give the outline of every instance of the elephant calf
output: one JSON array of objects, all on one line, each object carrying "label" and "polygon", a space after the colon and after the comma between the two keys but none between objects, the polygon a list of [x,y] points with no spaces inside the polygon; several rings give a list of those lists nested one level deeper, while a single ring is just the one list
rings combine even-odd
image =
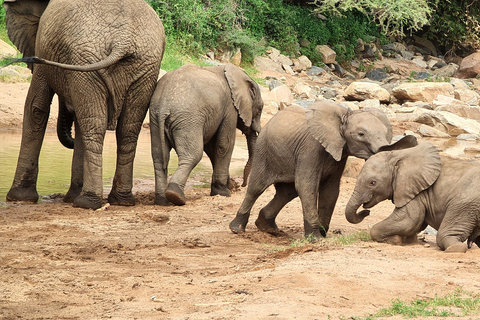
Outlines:
[{"label": "elephant calf", "polygon": [[232,232],[237,233],[244,232],[249,218],[251,209],[257,199],[270,185],[274,184],[276,191],[274,198],[262,209],[255,223],[260,230],[275,234],[278,230],[275,220],[278,213],[288,202],[299,196],[302,204],[304,219],[304,236],[325,237],[327,232],[339,192],[340,181],[348,156],[353,155],[360,158],[367,159],[382,147],[390,144],[392,137],[391,125],[384,113],[378,110],[360,111],[353,111],[333,103],[322,101],[313,104],[306,110],[300,107],[294,106],[278,112],[267,124],[259,135],[253,158],[252,170],[245,198],[234,219],[229,225]]},{"label": "elephant calf", "polygon": [[[229,167],[235,141],[236,127],[246,135],[249,154],[249,159],[245,167],[244,182],[250,170],[253,147],[261,128],[260,121],[263,103],[259,86],[244,71],[230,63],[224,66],[201,67],[193,65],[186,65],[168,73],[159,80],[150,104],[150,122],[152,154],[155,171],[155,204],[162,205],[173,204],[182,206],[186,203],[184,188],[188,177],[192,170],[200,161],[204,150],[212,162],[213,169],[211,195],[229,196]],[[178,167],[167,186],[167,168],[172,147],[176,150],[178,157]]]},{"label": "elephant calf", "polygon": [[[465,252],[474,242],[480,246],[480,178],[480,162],[453,158],[446,156],[440,156],[435,146],[429,143],[422,143],[417,146],[403,150],[398,150],[378,153],[367,160],[358,177],[355,189],[348,203],[345,214],[348,221],[352,223],[360,223],[370,210],[355,211],[362,205],[366,209],[371,208],[383,200],[391,199],[395,205],[395,209],[391,215],[371,228],[371,236],[374,241],[385,242],[398,245],[415,241],[417,233],[429,225],[438,230],[436,240],[439,247],[447,252]],[[468,238],[468,244],[464,243]]]}]

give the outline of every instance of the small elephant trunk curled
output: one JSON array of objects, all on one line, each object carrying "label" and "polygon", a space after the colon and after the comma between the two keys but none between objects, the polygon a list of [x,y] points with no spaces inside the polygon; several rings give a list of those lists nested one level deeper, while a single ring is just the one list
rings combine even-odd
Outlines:
[{"label": "small elephant trunk curled", "polygon": [[369,215],[370,211],[368,210],[363,210],[357,213],[357,209],[361,206],[362,202],[358,196],[356,192],[354,192],[349,200],[346,207],[345,214],[347,221],[348,221],[353,224],[357,224],[363,221],[364,218]]},{"label": "small elephant trunk curled", "polygon": [[254,152],[254,148],[258,136],[257,132],[256,132],[252,130],[247,136],[247,145],[249,156],[246,164],[244,170],[242,187],[244,187],[247,185],[248,177],[251,171],[252,164]]}]

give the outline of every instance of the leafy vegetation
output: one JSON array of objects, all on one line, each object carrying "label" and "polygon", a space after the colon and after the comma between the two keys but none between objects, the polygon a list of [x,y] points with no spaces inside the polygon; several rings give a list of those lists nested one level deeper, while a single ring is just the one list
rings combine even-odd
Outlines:
[{"label": "leafy vegetation", "polygon": [[[164,23],[167,36],[167,46],[163,64],[165,69],[170,70],[188,62],[196,62],[192,58],[197,58],[209,51],[216,52],[242,50],[242,60],[248,64],[256,56],[264,52],[269,45],[275,47],[288,55],[307,55],[313,63],[319,63],[322,55],[316,51],[316,45],[327,44],[337,52],[337,61],[341,63],[354,59],[357,40],[361,39],[368,43],[374,41],[382,43],[414,33],[428,38],[442,47],[443,51],[454,52],[460,48],[465,51],[480,49],[480,7],[477,0],[335,0],[327,0],[297,1],[305,5],[296,5],[283,0],[145,0],[153,7]],[[0,39],[9,42],[5,27],[5,11],[0,5]]]}]

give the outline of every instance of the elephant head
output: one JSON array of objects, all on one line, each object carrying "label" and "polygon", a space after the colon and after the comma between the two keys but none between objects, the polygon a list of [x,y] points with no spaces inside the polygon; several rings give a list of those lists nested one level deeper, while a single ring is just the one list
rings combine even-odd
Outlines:
[{"label": "elephant head", "polygon": [[[440,156],[435,146],[428,143],[423,143],[409,148],[398,150],[380,152],[366,161],[358,177],[354,191],[346,207],[345,214],[348,221],[355,224],[360,222],[370,213],[367,209],[371,208],[380,202],[387,199],[391,199],[397,209],[404,206],[408,203],[421,192],[430,187],[437,179],[440,173],[441,167],[441,163]],[[357,213],[357,210],[362,204],[365,209]]]},{"label": "elephant head", "polygon": [[237,110],[239,115],[237,126],[246,136],[249,155],[247,163],[244,170],[244,174],[242,186],[246,186],[246,184],[251,168],[254,151],[254,147],[258,134],[261,129],[260,119],[263,107],[263,100],[262,100],[260,88],[257,83],[253,80],[242,70],[232,64],[227,64],[224,69],[225,77],[229,86],[234,106]]},{"label": "elephant head", "polygon": [[[352,155],[363,159],[367,159],[374,154],[388,147],[395,148],[395,145],[390,145],[392,137],[392,127],[388,119],[382,111],[373,109],[364,111],[352,111],[348,108],[326,101],[322,101],[313,104],[307,109],[306,116],[308,127],[310,132],[322,145],[329,154],[331,154],[336,161],[340,161],[346,150],[346,155]],[[405,142],[401,140],[397,144],[402,144]]]},{"label": "elephant head", "polygon": [[[35,56],[35,46],[37,31],[40,19],[50,0],[5,0],[3,4],[6,12],[5,17],[8,34],[10,39],[24,56]],[[29,68],[33,71],[33,64],[29,64]]]}]

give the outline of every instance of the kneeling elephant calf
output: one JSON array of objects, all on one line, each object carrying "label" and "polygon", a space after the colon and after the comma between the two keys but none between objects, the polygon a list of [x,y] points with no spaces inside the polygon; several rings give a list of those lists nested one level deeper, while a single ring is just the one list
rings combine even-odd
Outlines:
[{"label": "kneeling elephant calf", "polygon": [[391,199],[395,205],[395,209],[391,215],[371,228],[371,236],[374,241],[383,242],[399,245],[416,240],[417,233],[429,225],[438,230],[436,241],[440,249],[450,252],[465,252],[473,243],[480,244],[480,162],[468,160],[456,159],[446,156],[440,156],[435,146],[428,143],[422,143],[417,146],[401,150],[381,152],[367,160],[358,177],[355,189],[346,207],[346,219],[352,223],[360,223],[370,210],[355,211],[362,205],[367,210],[383,200]]}]

